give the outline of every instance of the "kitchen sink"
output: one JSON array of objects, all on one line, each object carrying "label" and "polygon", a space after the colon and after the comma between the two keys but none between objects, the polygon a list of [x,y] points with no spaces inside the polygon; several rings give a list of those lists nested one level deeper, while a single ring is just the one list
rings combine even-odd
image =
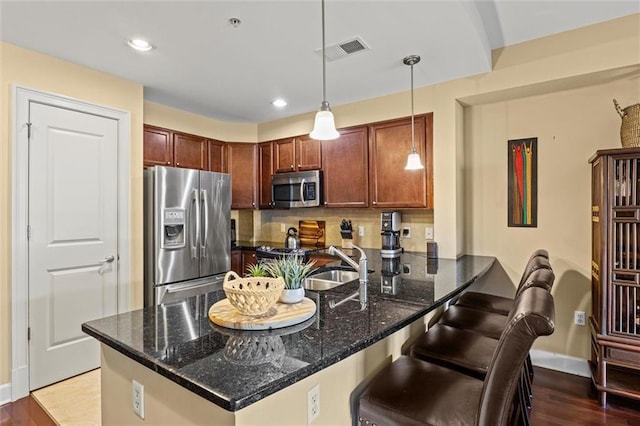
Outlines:
[{"label": "kitchen sink", "polygon": [[359,279],[359,273],[355,271],[334,269],[322,272],[311,276],[305,279],[304,286],[306,289],[319,291],[322,290],[328,290],[353,281]]}]

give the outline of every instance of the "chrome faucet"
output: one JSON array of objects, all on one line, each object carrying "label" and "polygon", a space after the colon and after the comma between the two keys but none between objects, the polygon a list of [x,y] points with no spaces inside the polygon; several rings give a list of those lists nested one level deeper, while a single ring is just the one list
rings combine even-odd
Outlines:
[{"label": "chrome faucet", "polygon": [[329,307],[332,309],[350,300],[354,300],[358,298],[362,310],[366,309],[367,301],[368,266],[367,257],[363,249],[355,245],[351,246],[358,251],[360,255],[359,262],[357,263],[350,257],[334,246],[330,246],[327,252],[331,255],[335,255],[339,257],[355,270],[359,272],[359,290],[343,299],[337,302],[333,301],[329,301]]}]

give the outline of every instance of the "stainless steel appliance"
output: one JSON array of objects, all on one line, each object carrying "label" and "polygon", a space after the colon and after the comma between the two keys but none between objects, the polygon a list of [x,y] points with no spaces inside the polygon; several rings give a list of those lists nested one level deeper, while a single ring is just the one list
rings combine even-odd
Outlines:
[{"label": "stainless steel appliance", "polygon": [[313,253],[318,251],[320,249],[314,248],[283,248],[267,246],[261,246],[256,249],[256,258],[258,262],[263,261],[269,259],[279,258],[285,256],[298,256],[302,258],[304,262],[308,261],[309,254]]},{"label": "stainless steel appliance", "polygon": [[311,171],[284,173],[272,175],[271,179],[272,183],[272,199],[275,207],[287,208],[306,207],[316,207],[322,205],[322,171]]},{"label": "stainless steel appliance", "polygon": [[396,295],[401,281],[402,265],[399,257],[395,257],[393,258],[382,258],[381,267],[381,293],[386,294]]},{"label": "stainless steel appliance", "polygon": [[144,171],[144,212],[145,216],[144,237],[145,241],[144,264],[145,306],[173,302],[186,297],[220,288],[224,275],[230,268],[230,178],[228,174],[178,168],[155,166]]},{"label": "stainless steel appliance", "polygon": [[300,244],[300,241],[297,235],[297,229],[294,227],[290,227],[287,232],[287,235],[285,239],[285,248],[291,249],[295,249],[299,248]]},{"label": "stainless steel appliance", "polygon": [[401,218],[400,212],[381,212],[381,238],[382,242],[381,257],[386,258],[394,258],[400,256],[402,250],[400,244]]}]

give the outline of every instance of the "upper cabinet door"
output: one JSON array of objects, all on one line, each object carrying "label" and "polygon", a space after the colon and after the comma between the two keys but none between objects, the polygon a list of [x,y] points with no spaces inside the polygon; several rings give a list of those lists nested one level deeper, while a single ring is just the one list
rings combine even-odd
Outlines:
[{"label": "upper cabinet door", "polygon": [[274,168],[276,173],[291,172],[296,171],[296,154],[295,150],[296,146],[295,142],[295,138],[287,138],[279,140],[273,141],[274,161]]},{"label": "upper cabinet door", "polygon": [[321,141],[312,139],[307,135],[293,138],[289,138],[273,141],[274,161],[274,167],[275,173],[314,170],[319,170],[322,168],[321,153]]},{"label": "upper cabinet door", "polygon": [[173,143],[174,145],[174,156],[175,166],[178,167],[202,170],[208,170],[207,139],[203,137],[181,133],[174,133]]},{"label": "upper cabinet door", "polygon": [[329,207],[369,207],[368,163],[367,126],[349,129],[341,129],[339,138],[335,140],[322,141],[322,156],[324,187],[324,206]]},{"label": "upper cabinet door", "polygon": [[144,166],[173,166],[173,147],[172,132],[169,130],[148,125],[144,125],[143,155],[144,161]]},{"label": "upper cabinet door", "polygon": [[226,172],[225,155],[225,143],[221,141],[216,140],[208,139],[208,170],[215,172]]},{"label": "upper cabinet door", "polygon": [[273,161],[273,143],[271,142],[258,143],[259,178],[259,208],[272,208],[273,204],[271,186],[271,177],[274,172]]},{"label": "upper cabinet door", "polygon": [[404,169],[412,145],[411,132],[411,117],[369,125],[369,157],[371,202],[374,207],[387,208],[433,208],[432,155],[432,113],[415,117],[415,145],[425,169],[408,171]]},{"label": "upper cabinet door", "polygon": [[322,168],[321,141],[310,138],[307,134],[304,136],[300,136],[296,138],[296,171],[319,170]]},{"label": "upper cabinet door", "polygon": [[232,188],[232,194],[231,209],[257,209],[258,205],[257,196],[258,175],[257,150],[257,144],[253,143],[226,143],[227,155],[227,171],[231,174]]}]

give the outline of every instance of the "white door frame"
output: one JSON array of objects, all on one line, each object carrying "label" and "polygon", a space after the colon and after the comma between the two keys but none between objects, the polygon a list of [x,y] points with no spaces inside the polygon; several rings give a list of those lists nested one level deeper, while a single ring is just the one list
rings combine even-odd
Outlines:
[{"label": "white door frame", "polygon": [[130,311],[130,246],[131,242],[129,216],[130,154],[130,112],[112,108],[13,84],[12,181],[12,340],[11,398],[12,402],[29,394],[29,358],[27,332],[29,315],[28,272],[28,244],[27,240],[28,208],[28,178],[29,172],[28,149],[28,133],[29,103],[36,102],[56,107],[69,109],[114,119],[118,122],[118,250],[119,262],[117,282],[118,302],[118,313]]}]

